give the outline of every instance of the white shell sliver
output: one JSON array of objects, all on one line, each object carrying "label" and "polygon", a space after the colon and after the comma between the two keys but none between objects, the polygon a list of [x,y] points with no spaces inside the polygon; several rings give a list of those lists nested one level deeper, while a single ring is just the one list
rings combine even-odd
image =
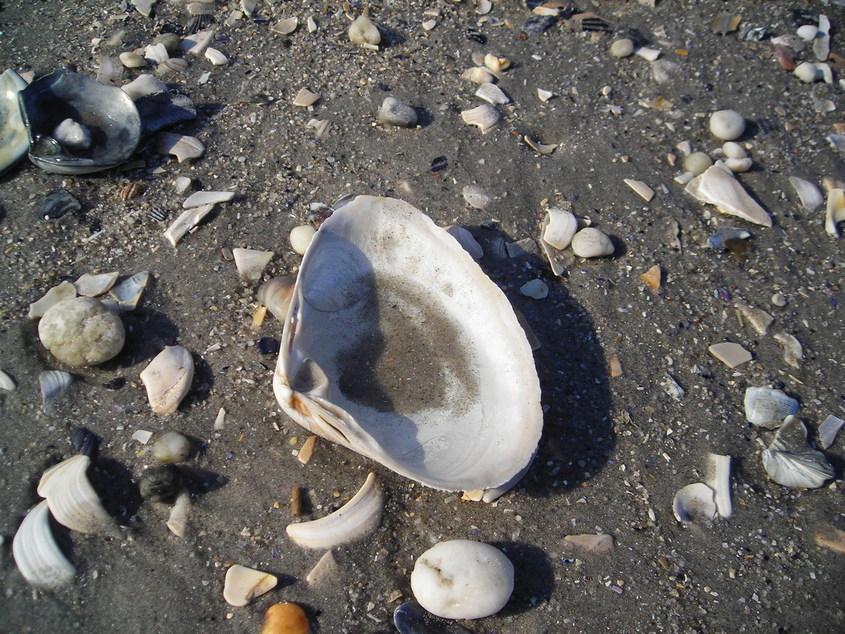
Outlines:
[{"label": "white shell sliver", "polygon": [[288,525],[286,529],[289,537],[300,546],[317,549],[330,549],[337,546],[362,539],[375,531],[380,523],[383,506],[383,495],[374,473],[370,473],[361,489],[345,505],[328,516],[312,521]]},{"label": "white shell sliver", "polygon": [[87,469],[90,464],[90,458],[83,454],[78,454],[53,466],[43,473],[37,489],[38,494],[45,498],[52,514],[58,522],[74,531],[85,533],[106,534],[115,532],[115,526],[111,517],[103,506],[98,495],[91,485],[86,474]]},{"label": "white shell sliver", "polygon": [[12,549],[16,565],[29,584],[44,589],[55,589],[72,582],[77,571],[60,550],[51,532],[49,524],[49,511],[46,499],[31,509],[21,524],[14,538]]},{"label": "white shell sliver", "polygon": [[411,205],[396,199],[361,196],[340,208],[322,224],[303,260],[286,321],[273,384],[277,400],[289,416],[312,432],[377,461],[400,474],[434,488],[459,491],[494,488],[513,479],[532,459],[541,433],[540,388],[530,346],[506,297],[454,238]]},{"label": "white shell sliver", "polygon": [[834,470],[822,452],[811,449],[806,442],[807,430],[803,423],[795,416],[788,416],[778,431],[770,446],[762,454],[763,466],[771,478],[777,483],[790,488],[818,488],[835,475]]}]

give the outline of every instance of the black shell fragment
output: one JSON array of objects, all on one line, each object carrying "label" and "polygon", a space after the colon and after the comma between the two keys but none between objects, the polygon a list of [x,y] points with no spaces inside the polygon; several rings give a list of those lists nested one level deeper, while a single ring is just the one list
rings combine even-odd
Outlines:
[{"label": "black shell fragment", "polygon": [[70,194],[67,190],[61,189],[57,189],[47,194],[42,201],[38,212],[40,217],[44,219],[56,219],[60,218],[69,212],[79,212],[81,209],[81,203]]},{"label": "black shell fragment", "polygon": [[522,31],[528,35],[538,35],[546,31],[550,28],[555,25],[557,21],[557,17],[553,16],[543,16],[535,15],[528,19],[522,26]]}]

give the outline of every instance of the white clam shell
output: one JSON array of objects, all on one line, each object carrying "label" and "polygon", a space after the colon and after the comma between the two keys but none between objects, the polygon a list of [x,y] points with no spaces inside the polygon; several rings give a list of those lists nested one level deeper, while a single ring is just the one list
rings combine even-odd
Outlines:
[{"label": "white clam shell", "polygon": [[277,400],[291,418],[312,432],[343,445],[429,487],[450,490],[489,489],[507,482],[527,465],[535,452],[542,426],[539,385],[530,347],[507,299],[456,241],[413,206],[395,199],[361,196],[337,210],[322,225],[304,257],[285,325],[273,384]]},{"label": "white clam shell", "polygon": [[53,516],[59,523],[77,532],[97,534],[112,534],[116,532],[114,522],[102,504],[99,497],[87,477],[86,473],[91,458],[82,454],[78,454],[55,465],[43,473],[37,489],[38,494],[45,498]]},{"label": "white clam shell", "polygon": [[807,430],[803,423],[795,416],[787,416],[771,444],[762,454],[763,466],[774,482],[792,488],[819,488],[828,480],[834,477],[834,469],[821,452],[810,449],[806,442]]},{"label": "white clam shell", "polygon": [[16,565],[29,584],[44,589],[55,589],[73,582],[76,572],[75,568],[59,549],[50,529],[48,502],[44,500],[30,510],[14,537],[12,549]]},{"label": "white clam shell", "polygon": [[254,599],[272,590],[278,584],[278,578],[274,575],[236,564],[228,569],[225,576],[223,595],[225,600],[231,605],[238,607],[246,606]]},{"label": "white clam shell", "polygon": [[140,377],[146,388],[150,405],[154,413],[159,416],[165,416],[175,412],[183,398],[189,391],[194,372],[194,363],[190,352],[182,346],[167,346],[162,352],[157,355],[141,373]]},{"label": "white clam shell", "polygon": [[467,540],[451,540],[438,543],[420,556],[416,561],[410,580],[414,597],[426,610],[440,617],[454,619],[475,619],[487,617],[500,611],[505,605],[513,592],[514,584],[514,568],[509,559],[498,549],[488,544]]},{"label": "white clam shell", "polygon": [[306,548],[321,549],[330,549],[337,546],[362,539],[376,531],[380,522],[384,503],[381,489],[374,473],[370,473],[361,489],[342,507],[331,514],[316,520],[288,525],[286,531],[289,537],[297,544]]},{"label": "white clam shell", "polygon": [[686,486],[677,491],[673,504],[674,515],[678,521],[683,523],[700,521],[704,520],[709,521],[715,519],[717,515],[717,508],[714,498],[714,492],[712,488],[703,483],[698,482]]},{"label": "white clam shell", "polygon": [[778,427],[786,417],[797,413],[799,406],[798,401],[780,390],[763,387],[750,387],[746,389],[744,400],[744,408],[747,421],[757,426],[768,427]]},{"label": "white clam shell", "polygon": [[461,116],[464,122],[470,125],[475,125],[485,134],[494,128],[501,119],[501,115],[497,109],[493,106],[488,104],[484,104],[471,109],[462,111]]}]

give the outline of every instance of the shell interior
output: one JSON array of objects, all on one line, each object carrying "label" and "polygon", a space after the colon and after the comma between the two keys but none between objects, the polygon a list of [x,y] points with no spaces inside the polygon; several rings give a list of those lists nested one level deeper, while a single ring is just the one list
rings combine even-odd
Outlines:
[{"label": "shell interior", "polygon": [[491,489],[511,480],[528,465],[535,452],[542,428],[539,383],[528,342],[507,299],[452,236],[411,205],[396,199],[361,196],[337,210],[321,227],[304,258],[285,323],[274,386],[277,399],[288,415],[311,431],[369,457],[399,473],[431,487],[449,490]]}]

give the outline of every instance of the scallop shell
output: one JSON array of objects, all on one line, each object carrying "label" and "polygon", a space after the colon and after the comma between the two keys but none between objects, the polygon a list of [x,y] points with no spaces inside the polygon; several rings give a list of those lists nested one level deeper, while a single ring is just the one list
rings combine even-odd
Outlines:
[{"label": "scallop shell", "polygon": [[501,118],[499,111],[493,106],[488,104],[484,104],[471,109],[462,111],[461,116],[465,123],[479,127],[483,134],[487,133],[497,125]]},{"label": "scallop shell", "polygon": [[491,489],[510,481],[531,462],[542,428],[539,383],[528,341],[507,299],[455,239],[411,205],[395,199],[360,196],[339,209],[323,223],[303,259],[286,322],[273,384],[277,400],[288,415],[311,432],[343,445],[429,487],[450,490]]},{"label": "scallop shell", "polygon": [[83,533],[106,534],[115,533],[115,525],[111,517],[101,503],[99,497],[91,485],[86,474],[91,459],[86,455],[78,454],[53,466],[43,473],[37,489],[38,494],[46,499],[52,515],[58,522],[72,530]]},{"label": "scallop shell", "polygon": [[30,585],[45,589],[55,589],[68,584],[74,580],[76,570],[59,548],[50,530],[48,502],[44,500],[31,509],[21,524],[13,540],[12,550],[17,567]]},{"label": "scallop shell", "polygon": [[46,412],[50,411],[52,405],[69,387],[73,381],[73,375],[63,371],[44,371],[39,374],[39,383],[42,396],[42,410]]},{"label": "scallop shell", "polygon": [[340,545],[359,540],[375,532],[379,525],[384,504],[383,496],[374,473],[370,473],[361,489],[341,508],[329,515],[316,520],[288,525],[286,530],[289,537],[300,546],[317,549],[330,549]]},{"label": "scallop shell", "polygon": [[834,477],[834,470],[822,452],[810,449],[806,442],[807,430],[803,423],[795,416],[788,416],[779,430],[770,446],[762,454],[762,460],[765,469],[775,483],[792,488],[819,488],[828,480]]},{"label": "scallop shell", "polygon": [[799,402],[780,390],[763,387],[750,387],[746,389],[744,400],[744,406],[746,418],[753,425],[771,428],[779,426],[785,417],[796,414],[799,408]]}]

